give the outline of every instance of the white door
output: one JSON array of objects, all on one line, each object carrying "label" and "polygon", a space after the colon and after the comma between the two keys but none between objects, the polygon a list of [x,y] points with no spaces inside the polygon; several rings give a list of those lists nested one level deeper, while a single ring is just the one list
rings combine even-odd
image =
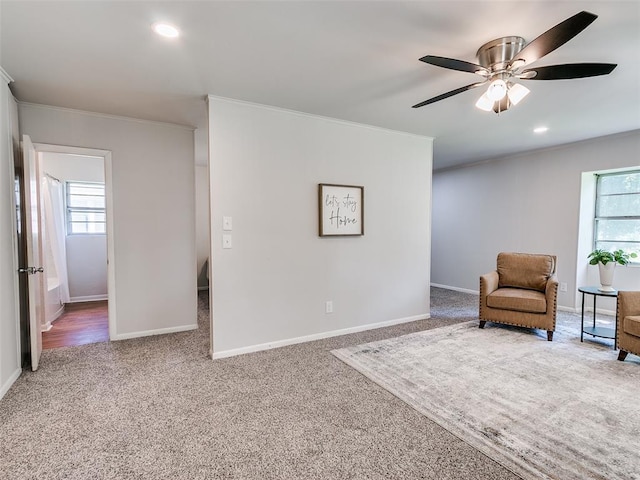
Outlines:
[{"label": "white door", "polygon": [[28,276],[28,284],[31,355],[32,371],[37,370],[42,349],[42,342],[41,327],[43,322],[44,308],[44,278],[40,237],[39,186],[36,156],[36,150],[29,136],[23,134],[23,153],[25,192],[24,212],[25,216],[25,235],[27,242],[27,264],[20,271]]}]

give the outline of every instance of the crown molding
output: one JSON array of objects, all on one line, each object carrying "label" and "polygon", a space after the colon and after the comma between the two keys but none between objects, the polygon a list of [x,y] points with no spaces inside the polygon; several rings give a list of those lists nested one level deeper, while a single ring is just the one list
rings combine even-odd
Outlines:
[{"label": "crown molding", "polygon": [[10,75],[0,66],[0,77],[8,84],[14,81]]},{"label": "crown molding", "polygon": [[268,105],[209,94],[206,98],[208,106],[211,101],[221,101],[279,112],[327,121],[344,125],[359,127],[389,133],[402,135],[425,140],[431,140],[433,143],[434,137],[416,134],[382,127],[345,120],[294,110]]},{"label": "crown molding", "polygon": [[96,117],[119,120],[147,124],[171,127],[192,131],[196,130],[197,127],[189,125],[171,123],[137,118],[118,115],[108,114],[77,109],[65,107],[54,106],[42,104],[20,101],[17,103],[22,106],[61,111],[65,112],[82,114]]}]

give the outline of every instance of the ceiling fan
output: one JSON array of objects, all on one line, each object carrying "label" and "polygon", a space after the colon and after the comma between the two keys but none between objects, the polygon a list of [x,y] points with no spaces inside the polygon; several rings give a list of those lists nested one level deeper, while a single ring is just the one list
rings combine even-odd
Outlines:
[{"label": "ceiling fan", "polygon": [[513,80],[553,80],[583,78],[610,74],[618,64],[588,63],[564,64],[529,68],[525,67],[558,48],[576,36],[594,21],[598,17],[590,12],[582,11],[553,27],[526,45],[523,38],[516,36],[503,37],[491,41],[480,47],[476,54],[479,65],[461,60],[429,55],[422,57],[420,61],[444,68],[477,74],[485,78],[481,81],[452,90],[414,105],[413,108],[418,108],[450,97],[474,88],[489,84],[487,90],[476,103],[476,107],[486,111],[502,112],[517,104],[529,93],[528,89]]}]

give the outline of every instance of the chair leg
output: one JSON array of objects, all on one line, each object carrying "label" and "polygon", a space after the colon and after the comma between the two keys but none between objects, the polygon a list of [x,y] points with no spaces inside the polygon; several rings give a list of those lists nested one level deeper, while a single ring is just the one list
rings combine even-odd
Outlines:
[{"label": "chair leg", "polygon": [[552,331],[547,331],[547,337],[548,341],[552,341],[554,332]]},{"label": "chair leg", "polygon": [[620,361],[624,361],[628,353],[628,352],[621,349],[619,352],[618,359]]},{"label": "chair leg", "polygon": [[480,319],[479,328],[483,329],[485,327],[486,321],[482,320],[481,321]]}]

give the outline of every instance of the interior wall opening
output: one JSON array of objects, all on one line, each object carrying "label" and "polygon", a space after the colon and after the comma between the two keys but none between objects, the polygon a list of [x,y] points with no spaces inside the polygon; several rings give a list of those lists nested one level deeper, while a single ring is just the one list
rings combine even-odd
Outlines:
[{"label": "interior wall opening", "polygon": [[[211,329],[210,307],[211,299],[210,286],[211,282],[210,275],[211,270],[210,263],[210,209],[209,200],[210,194],[208,161],[205,148],[204,155],[196,156],[195,175],[195,212],[197,277],[198,299],[198,322],[199,328]],[[206,145],[206,140],[200,141]],[[198,133],[195,140],[199,138]]]},{"label": "interior wall opening", "polygon": [[[628,168],[583,172],[581,176],[581,187],[577,255],[576,286],[599,286],[599,275],[597,266],[589,265],[588,258],[589,253],[595,248],[594,237],[595,233],[594,229],[596,202],[596,184],[598,175],[637,170],[637,166],[632,169]],[[632,264],[616,267],[615,280],[615,289],[620,290],[638,290],[640,286],[640,278],[638,274],[639,264]],[[597,304],[599,313],[615,315],[616,309],[616,298],[603,298],[598,300]],[[576,290],[574,304],[578,307],[580,303],[580,293]],[[593,310],[592,303],[586,306],[586,310]]]},{"label": "interior wall opening", "polygon": [[40,187],[41,234],[45,276],[44,301],[44,315],[42,329],[42,347],[46,349],[109,341],[108,263],[105,173],[105,157],[58,151],[38,151]]}]

